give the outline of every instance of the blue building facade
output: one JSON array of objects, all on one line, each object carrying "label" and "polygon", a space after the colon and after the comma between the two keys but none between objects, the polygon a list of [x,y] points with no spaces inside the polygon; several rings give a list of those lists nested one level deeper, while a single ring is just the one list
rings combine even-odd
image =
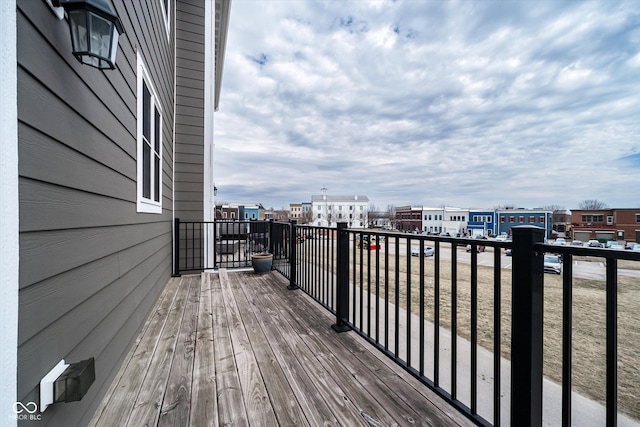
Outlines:
[{"label": "blue building facade", "polygon": [[468,233],[472,236],[476,236],[478,235],[490,237],[496,234],[496,212],[492,210],[470,210],[469,215],[469,219],[467,227]]},{"label": "blue building facade", "polygon": [[544,210],[514,209],[496,210],[496,235],[503,234],[512,235],[512,227],[526,225],[544,228],[546,237],[551,237],[552,227],[552,211]]},{"label": "blue building facade", "polygon": [[257,206],[248,206],[240,205],[239,207],[239,211],[240,219],[243,220],[255,220],[259,219],[259,207]]}]

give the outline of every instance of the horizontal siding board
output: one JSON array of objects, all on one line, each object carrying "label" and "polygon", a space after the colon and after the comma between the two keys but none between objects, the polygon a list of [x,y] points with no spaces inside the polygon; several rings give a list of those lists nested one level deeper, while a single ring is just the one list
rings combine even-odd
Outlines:
[{"label": "horizontal siding board", "polygon": [[204,52],[205,50],[203,41],[197,41],[190,37],[189,39],[185,39],[179,38],[176,41],[176,46],[181,52],[186,51],[198,55],[204,59]]},{"label": "horizontal siding board", "polygon": [[[20,178],[20,191],[24,194],[20,199],[20,232],[30,232],[42,230],[53,230],[113,226],[124,224],[141,223],[157,221],[156,217],[137,213],[137,208],[135,200],[128,201],[106,197],[100,195],[58,186],[38,181]],[[135,184],[129,184],[132,188],[135,195]]]},{"label": "horizontal siding board", "polygon": [[179,90],[182,87],[194,89],[204,90],[204,82],[202,78],[198,77],[192,78],[178,75],[177,80],[177,85],[179,86]]},{"label": "horizontal siding board", "polygon": [[182,96],[176,96],[176,106],[178,107],[178,111],[180,111],[179,109],[183,107],[190,107],[195,108],[204,109],[204,98],[197,98]]},{"label": "horizontal siding board", "polygon": [[[203,155],[199,153],[192,154],[188,153],[181,153],[176,155],[176,161],[179,161],[176,166],[184,164],[191,165],[187,171],[191,171],[195,166],[195,170],[203,170]],[[176,167],[175,173],[176,172],[180,173],[186,170]]]},{"label": "horizontal siding board", "polygon": [[[99,354],[107,343],[124,327],[134,329],[134,333],[140,329],[141,323],[135,322],[127,325],[127,320],[137,308],[146,298],[157,299],[157,295],[149,295],[150,290],[164,272],[156,267],[170,259],[170,249],[166,247],[151,255],[137,268],[124,275],[97,294],[67,313],[62,313],[61,317],[47,326],[43,331],[19,347],[18,356],[18,369],[21,374],[19,381],[18,395],[23,396],[31,391],[48,370],[40,371],[39,366],[46,366],[50,360],[58,360],[71,356],[86,358]],[[100,335],[94,332],[95,327],[103,331]],[[167,277],[162,278],[166,284]]]},{"label": "horizontal siding board", "polygon": [[[104,195],[108,197],[134,201],[136,196],[135,163],[133,159],[128,160],[129,165],[118,172],[98,162],[71,148],[56,141],[28,126],[21,124],[18,131],[20,136],[19,155],[21,159],[29,159],[20,163],[20,175],[31,179],[50,182],[50,183]],[[56,168],[51,168],[52,164],[56,164]],[[121,171],[127,170],[126,174]]]},{"label": "horizontal siding board", "polygon": [[185,79],[193,79],[204,80],[204,71],[199,69],[195,69],[178,65],[176,68],[176,74],[178,79],[184,78]]},{"label": "horizontal siding board", "polygon": [[204,21],[204,17],[205,9],[203,1],[192,1],[190,2],[178,1],[176,5],[176,12],[178,16],[182,16],[184,14],[188,14],[196,16],[200,18],[200,20]]},{"label": "horizontal siding board", "polygon": [[204,23],[203,19],[204,13],[200,14],[195,14],[178,11],[176,19],[176,24],[178,32],[183,31],[187,29],[193,32],[204,33]]},{"label": "horizontal siding board", "polygon": [[[135,138],[129,136],[127,147],[120,146],[110,139],[79,115],[71,111],[59,99],[49,96],[48,91],[19,68],[18,73],[18,87],[19,97],[18,108],[19,120],[55,139],[109,167],[115,170],[127,167],[136,156],[135,149]],[[55,115],[50,114],[51,111],[57,111]],[[34,105],[38,105],[38,108],[30,108]],[[82,138],[77,137],[82,134]]]},{"label": "horizontal siding board", "polygon": [[[202,204],[202,189],[199,191],[184,191],[180,193],[181,197],[180,199],[176,199],[177,202],[182,202],[180,203],[189,202],[193,202]],[[183,209],[186,206],[182,205]]]},{"label": "horizontal siding board", "polygon": [[199,137],[191,135],[182,135],[176,134],[176,149],[181,149],[177,151],[182,150],[182,147],[179,147],[178,144],[184,146],[203,147],[204,142],[202,137]]},{"label": "horizontal siding board", "polygon": [[[20,13],[17,24],[19,44],[26,47],[24,49],[18,48],[19,55],[18,60],[20,66],[30,71],[34,76],[38,80],[74,109],[83,111],[87,116],[88,120],[95,122],[104,117],[109,120],[116,120],[133,135],[135,131],[136,99],[134,91],[129,90],[114,92],[111,85],[124,86],[124,81],[119,73],[96,73],[89,67],[85,67],[78,63],[69,52],[63,56],[57,54],[51,55],[52,47],[47,42],[47,35],[33,30],[29,21]],[[78,77],[74,71],[74,67],[79,67],[82,72]],[[118,111],[117,117],[111,112]],[[112,79],[111,84],[104,84]],[[58,70],[52,74],[51,69]]]},{"label": "horizontal siding board", "polygon": [[[20,276],[20,284],[21,288],[25,287],[49,277],[83,265],[140,243],[157,235],[171,232],[171,222],[163,221],[145,224],[135,224],[116,227],[106,227],[86,229],[61,230],[31,233],[22,233],[20,237],[20,255],[21,259]],[[151,214],[159,220],[160,216]]]},{"label": "horizontal siding board", "polygon": [[133,247],[97,260],[70,271],[46,279],[23,290],[20,295],[20,306],[21,330],[19,346],[59,317],[59,313],[69,312],[73,307],[97,293],[124,274],[135,268],[145,260],[160,245],[166,245],[170,243],[166,235],[161,235]]},{"label": "horizontal siding board", "polygon": [[177,106],[177,112],[180,114],[176,114],[176,121],[179,121],[178,117],[181,116],[197,117],[204,121],[204,110],[203,106],[196,107],[186,106]]},{"label": "horizontal siding board", "polygon": [[198,71],[200,72],[204,72],[204,68],[205,66],[203,57],[201,61],[192,54],[185,54],[184,56],[180,52],[177,56],[177,64],[178,66]]},{"label": "horizontal siding board", "polygon": [[176,133],[180,133],[178,131],[183,126],[188,126],[189,128],[194,127],[204,129],[204,122],[203,118],[199,117],[181,115],[176,117]]},{"label": "horizontal siding board", "polygon": [[188,182],[182,181],[179,183],[181,192],[191,192],[202,193],[203,191],[203,186],[201,182]]},{"label": "horizontal siding board", "polygon": [[178,56],[178,63],[185,67],[191,67],[195,69],[199,69],[196,64],[200,63],[204,64],[204,57],[201,53],[188,50],[181,50]]},{"label": "horizontal siding board", "polygon": [[[198,211],[202,212],[203,206],[203,205],[202,201],[181,201],[176,203],[177,205],[179,202],[179,206],[180,210],[185,211]],[[178,210],[177,208],[176,211]]]},{"label": "horizontal siding board", "polygon": [[[135,158],[135,129],[127,129],[113,117],[112,113],[96,98],[94,94],[81,85],[72,85],[68,92],[62,94],[62,98],[52,94],[50,90],[21,67],[18,67],[18,90],[23,96],[18,104],[19,112],[19,117],[34,127],[41,129],[46,133],[51,129],[70,127],[71,134],[67,139],[81,139],[84,145],[92,143],[101,144],[100,139],[107,139],[110,145],[115,145],[130,156]],[[73,127],[73,122],[81,122],[87,133],[79,133],[79,129]],[[71,106],[63,100],[69,96],[78,100]],[[93,141],[94,135],[98,138],[98,142]],[[31,108],[32,105],[39,105],[39,108]],[[50,114],[53,110],[56,114]],[[80,134],[83,138],[77,138]]]},{"label": "horizontal siding board", "polygon": [[187,135],[198,136],[204,138],[204,128],[200,126],[196,126],[182,125],[176,124],[176,139],[180,134],[180,136]]}]

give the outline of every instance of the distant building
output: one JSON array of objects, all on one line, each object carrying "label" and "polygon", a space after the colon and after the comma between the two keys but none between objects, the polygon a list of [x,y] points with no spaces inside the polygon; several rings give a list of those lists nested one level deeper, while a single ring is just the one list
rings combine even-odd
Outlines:
[{"label": "distant building", "polygon": [[396,227],[399,231],[410,232],[418,231],[422,230],[422,217],[423,207],[419,206],[402,206],[396,208]]},{"label": "distant building", "polygon": [[443,226],[444,216],[445,212],[443,207],[423,207],[421,214],[422,218],[421,225],[421,229],[423,232],[440,234],[443,230]]},{"label": "distant building", "polygon": [[442,227],[444,232],[448,232],[451,236],[460,235],[465,235],[467,230],[467,226],[469,215],[469,209],[453,207],[444,207],[444,217]]},{"label": "distant building", "polygon": [[512,235],[512,228],[516,226],[529,225],[544,228],[546,237],[552,237],[552,217],[553,213],[551,210],[515,208],[516,209],[504,209],[496,211],[497,223],[496,230],[496,234],[503,234]]},{"label": "distant building", "polygon": [[604,241],[613,240],[620,240],[640,242],[640,208],[618,209],[613,208],[611,209],[587,210],[571,210],[571,232],[574,239],[585,241],[592,239],[596,239]]},{"label": "distant building", "polygon": [[311,199],[311,210],[313,217],[313,225],[328,227],[335,227],[338,222],[347,222],[350,228],[366,228],[369,222],[368,213],[369,200],[367,196],[352,195],[354,196],[327,195],[325,190],[323,195],[313,195]]},{"label": "distant building", "polygon": [[470,210],[468,224],[467,226],[468,232],[471,236],[481,235],[482,236],[493,236],[495,233],[496,220],[495,222],[495,211],[491,210]]},{"label": "distant building", "polygon": [[298,222],[299,222],[302,217],[302,203],[291,203],[289,206],[289,218]]},{"label": "distant building", "polygon": [[238,206],[231,206],[228,204],[215,205],[215,219],[230,220],[235,220],[239,219],[239,210]]},{"label": "distant building", "polygon": [[388,211],[369,211],[369,227],[382,228],[391,228],[391,222],[390,215]]}]

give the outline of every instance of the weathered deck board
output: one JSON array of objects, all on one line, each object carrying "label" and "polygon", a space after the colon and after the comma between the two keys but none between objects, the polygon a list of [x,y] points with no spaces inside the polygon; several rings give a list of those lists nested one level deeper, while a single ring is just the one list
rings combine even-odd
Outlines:
[{"label": "weathered deck board", "polygon": [[91,427],[99,425],[125,425],[132,409],[130,403],[136,399],[152,360],[150,356],[154,351],[167,318],[168,313],[178,292],[180,291],[181,279],[176,279],[170,281],[161,295],[153,311],[142,330],[140,335],[106,394],[89,425]]},{"label": "weathered deck board", "polygon": [[[215,369],[213,347],[213,329],[211,299],[211,286],[212,275],[202,273],[201,278],[200,296],[195,353],[191,399],[192,411],[191,409],[190,423],[195,426],[219,426],[216,393]],[[215,280],[219,280],[219,276],[215,275]]]},{"label": "weathered deck board", "polygon": [[136,425],[246,426],[277,425],[377,426],[382,425],[473,425],[469,421],[354,333],[337,334],[330,327],[335,318],[301,291],[287,291],[288,281],[275,272],[259,275],[248,272],[229,272],[222,270],[217,274],[207,274],[171,279],[143,332],[91,422],[91,426]]},{"label": "weathered deck board", "polygon": [[165,426],[188,425],[190,416],[191,396],[194,360],[195,338],[197,331],[200,287],[200,278],[196,276],[190,276],[190,282],[189,291],[181,323],[169,376],[160,414],[158,426]]},{"label": "weathered deck board", "polygon": [[244,400],[233,349],[225,307],[226,303],[223,298],[220,276],[218,280],[212,281],[212,293],[214,352],[215,357],[218,409],[218,416],[220,425],[229,425],[248,426],[249,424],[245,408]]},{"label": "weathered deck board", "polygon": [[[279,364],[278,357],[274,354],[274,349],[261,326],[263,322],[258,319],[253,308],[263,303],[262,299],[257,300],[253,298],[249,300],[242,290],[242,286],[239,280],[240,275],[229,275],[229,282],[239,309],[242,314],[242,321],[266,387],[274,413],[280,425],[309,425],[296,399],[293,391],[282,368]],[[267,319],[266,325],[274,321]]]},{"label": "weathered deck board", "polygon": [[[229,320],[229,328],[233,345],[233,350],[236,361],[238,375],[242,389],[243,396],[248,418],[254,420],[260,425],[276,425],[276,419],[256,358],[254,350],[245,330],[245,324],[236,301],[236,295],[231,288],[227,272],[223,270],[220,273],[221,285],[227,316]],[[255,343],[258,347],[261,343]]]}]

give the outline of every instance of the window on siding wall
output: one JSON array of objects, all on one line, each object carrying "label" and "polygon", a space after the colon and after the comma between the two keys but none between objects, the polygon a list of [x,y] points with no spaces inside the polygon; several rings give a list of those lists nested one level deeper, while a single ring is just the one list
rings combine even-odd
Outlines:
[{"label": "window on siding wall", "polygon": [[162,147],[161,133],[162,125],[162,115],[150,77],[139,54],[138,55],[138,74],[137,111],[138,115],[137,122],[138,131],[137,142],[137,185],[138,189],[137,204],[137,211],[148,213],[162,213],[162,187],[161,183]]}]

